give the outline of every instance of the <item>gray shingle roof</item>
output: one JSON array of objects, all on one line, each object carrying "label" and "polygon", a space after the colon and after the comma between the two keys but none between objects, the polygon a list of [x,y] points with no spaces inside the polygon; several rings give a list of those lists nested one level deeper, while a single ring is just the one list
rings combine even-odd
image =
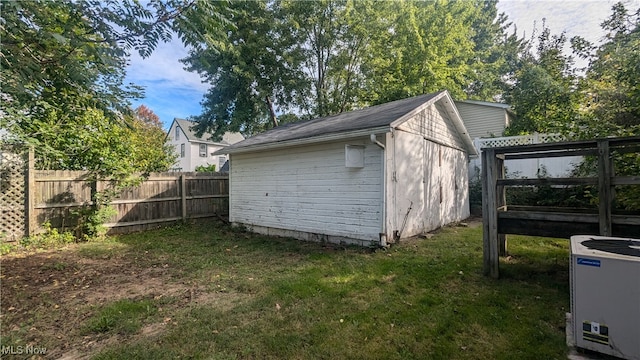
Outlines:
[{"label": "gray shingle roof", "polygon": [[223,136],[221,141],[217,142],[211,140],[212,133],[206,132],[200,137],[196,136],[196,131],[192,130],[195,125],[196,124],[192,121],[184,119],[176,118],[174,120],[177,124],[182,130],[185,134],[188,141],[193,142],[226,145],[231,145],[243,140],[244,138],[241,134],[237,133],[225,133]]},{"label": "gray shingle roof", "polygon": [[371,129],[387,126],[442,93],[433,93],[395,101],[358,110],[331,116],[318,118],[282,125],[225,148],[222,152],[232,152],[237,149],[265,144],[282,142],[353,131]]}]

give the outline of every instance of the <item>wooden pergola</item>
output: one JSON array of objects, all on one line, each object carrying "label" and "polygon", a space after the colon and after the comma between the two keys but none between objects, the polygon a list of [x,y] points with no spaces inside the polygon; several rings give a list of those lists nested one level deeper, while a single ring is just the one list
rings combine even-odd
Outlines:
[{"label": "wooden pergola", "polygon": [[[499,277],[499,256],[505,256],[507,250],[506,234],[514,234],[561,238],[569,238],[573,235],[594,235],[628,237],[640,237],[640,212],[614,212],[613,203],[615,195],[614,186],[640,186],[640,173],[629,176],[615,176],[612,155],[631,153],[640,153],[640,137],[628,137],[626,138],[611,138],[583,141],[490,148],[482,148],[482,178],[484,273],[495,278]],[[543,186],[592,185],[598,188],[598,209],[509,206],[506,203],[505,188],[511,186]],[[509,179],[505,178],[505,160],[560,157],[568,156],[597,156],[598,177],[578,178],[539,178]]]}]

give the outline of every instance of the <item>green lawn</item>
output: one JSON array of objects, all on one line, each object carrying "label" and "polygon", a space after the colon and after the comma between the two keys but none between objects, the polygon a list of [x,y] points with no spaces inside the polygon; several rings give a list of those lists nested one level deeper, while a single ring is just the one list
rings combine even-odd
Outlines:
[{"label": "green lawn", "polygon": [[[354,358],[377,359],[566,359],[564,327],[569,304],[568,265],[568,242],[564,240],[509,236],[509,256],[501,261],[501,279],[493,280],[482,275],[482,232],[480,226],[444,228],[429,239],[409,240],[384,251],[334,247],[282,238],[272,238],[235,231],[214,222],[116,237],[107,242],[82,244],[62,251],[74,252],[80,259],[105,262],[116,261],[140,272],[146,269],[163,269],[161,280],[167,289],[188,289],[144,296],[121,297],[85,305],[86,316],[79,318],[69,337],[95,337],[102,344],[93,354],[95,359],[169,359],[182,358],[209,359]],[[3,345],[28,339],[25,330],[11,332],[3,325]],[[58,258],[58,264],[50,267],[76,266]],[[51,348],[57,346],[55,339],[42,339]]]}]

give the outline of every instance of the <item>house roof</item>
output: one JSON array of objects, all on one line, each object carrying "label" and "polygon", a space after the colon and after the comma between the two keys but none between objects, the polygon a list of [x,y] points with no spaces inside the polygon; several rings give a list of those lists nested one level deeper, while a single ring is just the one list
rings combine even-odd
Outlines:
[{"label": "house roof", "polygon": [[[193,129],[196,124],[192,121],[188,120],[179,118],[174,118],[174,122],[181,128],[185,135],[188,141],[193,142],[212,144],[226,146],[237,143],[245,139],[240,133],[234,132],[225,133],[223,136],[221,141],[217,142],[210,140],[212,136],[211,132],[206,132],[200,137],[198,137]],[[173,124],[170,128],[173,128]]]},{"label": "house roof", "polygon": [[[246,152],[260,149],[284,146],[309,140],[326,140],[330,138],[341,138],[358,135],[365,130],[371,133],[387,132],[390,128],[394,127],[425,107],[444,98],[451,99],[446,90],[438,93],[422,95],[378,105],[350,112],[282,125],[215,152],[215,154]],[[463,137],[469,151],[475,154],[475,150],[458,113],[451,101],[445,101],[453,114],[456,126]]]},{"label": "house roof", "polygon": [[456,101],[456,103],[464,103],[477,105],[493,107],[500,108],[508,110],[510,110],[510,105],[502,103],[497,103],[484,101],[474,100],[464,100],[460,101]]}]

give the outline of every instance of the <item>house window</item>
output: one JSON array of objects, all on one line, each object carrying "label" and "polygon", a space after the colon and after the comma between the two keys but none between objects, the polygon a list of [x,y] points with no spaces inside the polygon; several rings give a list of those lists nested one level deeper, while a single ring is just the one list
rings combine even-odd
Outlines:
[{"label": "house window", "polygon": [[226,157],[222,156],[221,155],[218,159],[219,165],[218,169],[222,169],[222,168],[226,162]]},{"label": "house window", "polygon": [[200,144],[199,147],[199,156],[202,157],[207,157],[207,144]]},{"label": "house window", "polygon": [[180,157],[183,158],[185,157],[185,144],[183,144],[185,143],[181,144],[180,153]]},{"label": "house window", "polygon": [[175,131],[175,140],[179,140],[180,138],[180,127],[178,126],[176,126]]}]

